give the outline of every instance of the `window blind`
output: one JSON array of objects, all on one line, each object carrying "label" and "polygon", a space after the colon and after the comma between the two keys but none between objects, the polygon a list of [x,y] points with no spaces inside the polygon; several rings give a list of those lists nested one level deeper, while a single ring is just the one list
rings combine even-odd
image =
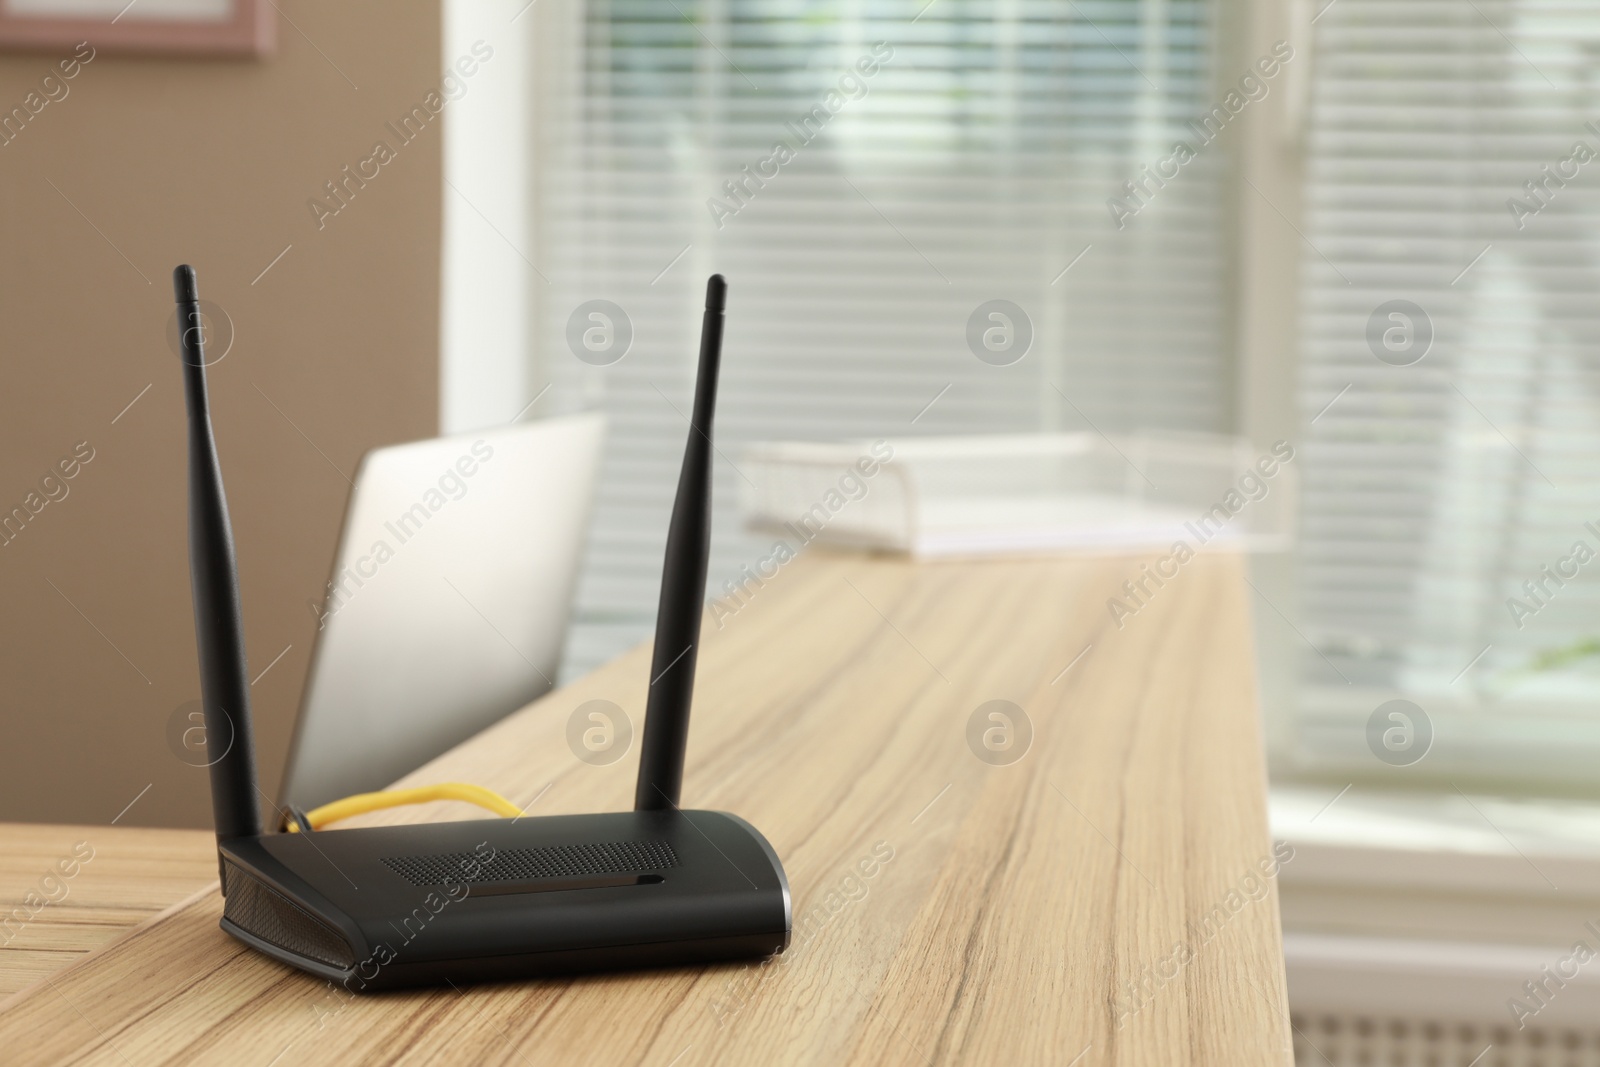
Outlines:
[{"label": "window blind", "polygon": [[[711,594],[772,546],[739,528],[740,445],[756,440],[861,438],[1046,429],[1225,429],[1231,407],[1226,302],[1229,259],[1222,206],[1227,155],[1204,152],[1119,227],[1107,203],[1187,132],[1185,124],[1214,105],[1213,11],[1205,0],[806,0],[596,0],[540,13],[570,66],[543,71],[538,110],[538,378],[552,386],[543,410],[598,406],[611,416],[610,438],[567,667],[581,671],[650,634],[668,513],[685,435],[705,277],[715,269],[730,278],[730,297],[718,422]],[[1034,336],[1026,356],[1006,366],[973,354],[968,319],[989,300],[1008,300],[1022,309]],[[612,310],[592,319],[597,299],[624,313],[628,352],[575,354],[572,342],[617,345]]]},{"label": "window blind", "polygon": [[[1381,700],[1409,698],[1431,719],[1435,749],[1412,773],[1590,786],[1600,781],[1600,673],[1586,643],[1600,632],[1600,497],[1595,458],[1600,452],[1600,321],[1596,314],[1600,162],[1582,162],[1600,151],[1599,7],[1554,0],[1339,0],[1317,18],[1307,161],[1300,409],[1305,414],[1301,587],[1306,639],[1298,724],[1301,756],[1310,763],[1372,766],[1361,727]],[[1423,311],[1390,318],[1397,299]]]}]

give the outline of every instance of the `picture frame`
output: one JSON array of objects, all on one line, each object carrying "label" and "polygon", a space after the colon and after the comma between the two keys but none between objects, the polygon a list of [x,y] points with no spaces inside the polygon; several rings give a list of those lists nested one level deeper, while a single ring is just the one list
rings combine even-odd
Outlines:
[{"label": "picture frame", "polygon": [[254,58],[270,54],[275,44],[276,10],[272,0],[0,0],[0,51],[69,51],[85,40],[98,51],[110,53],[210,57]]}]

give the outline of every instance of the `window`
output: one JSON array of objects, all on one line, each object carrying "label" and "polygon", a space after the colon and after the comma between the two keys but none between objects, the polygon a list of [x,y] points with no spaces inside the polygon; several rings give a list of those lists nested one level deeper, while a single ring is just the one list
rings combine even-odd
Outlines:
[{"label": "window", "polygon": [[[1149,183],[1140,168],[1157,166],[1216,100],[1214,9],[1202,0],[936,0],[593,0],[535,9],[544,43],[536,110],[537,375],[552,386],[544,412],[597,406],[611,415],[611,437],[567,670],[580,671],[649,635],[655,607],[667,516],[684,438],[704,279],[714,269],[731,280],[719,422],[711,593],[771,545],[741,531],[737,515],[740,445],[760,439],[888,438],[958,432],[1232,428],[1228,153],[1204,143],[1169,182]],[[967,345],[968,318],[995,298],[1019,305],[1034,336],[1027,356],[1004,367],[979,359]],[[1144,181],[1145,196],[1127,199],[1126,182]]]},{"label": "window", "polygon": [[1300,589],[1306,638],[1295,739],[1300,767],[1373,767],[1362,730],[1379,702],[1401,696],[1418,704],[1432,723],[1434,752],[1410,774],[1547,788],[1591,788],[1600,778],[1600,675],[1593,652],[1600,629],[1600,514],[1595,457],[1600,455],[1600,363],[1596,363],[1600,154],[1600,8],[1537,0],[1340,0],[1317,19],[1306,167],[1300,406],[1306,420]]}]

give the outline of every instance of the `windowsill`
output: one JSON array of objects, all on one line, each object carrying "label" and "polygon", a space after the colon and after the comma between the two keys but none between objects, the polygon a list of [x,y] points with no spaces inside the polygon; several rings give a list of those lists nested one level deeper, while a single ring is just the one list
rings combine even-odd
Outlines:
[{"label": "windowsill", "polygon": [[1586,801],[1469,796],[1458,793],[1384,792],[1353,786],[1341,795],[1337,787],[1292,785],[1273,787],[1270,804],[1272,837],[1290,841],[1309,863],[1298,865],[1293,878],[1350,884],[1452,888],[1466,891],[1524,893],[1537,896],[1600,897],[1600,804]]},{"label": "windowsill", "polygon": [[[1344,1015],[1369,1018],[1453,1021],[1517,1029],[1520,1022],[1538,1028],[1561,1026],[1592,1030],[1600,1013],[1600,973],[1593,963],[1576,969],[1560,986],[1551,982],[1544,987],[1551,992],[1543,1005],[1528,995],[1524,983],[1541,981],[1544,969],[1556,966],[1571,950],[1571,943],[1564,946],[1502,946],[1477,943],[1386,938],[1362,938],[1285,932],[1284,940],[1290,1007],[1296,1013]],[[1532,1012],[1519,1015],[1508,1006],[1514,997]]]},{"label": "windowsill", "polygon": [[[1271,798],[1272,837],[1290,842],[1296,853],[1278,874],[1291,1004],[1298,1010],[1324,1010],[1513,1023],[1507,1002],[1581,940],[1600,950],[1600,804],[1577,801],[1525,800],[1445,794],[1389,793],[1353,787],[1330,805],[1338,786],[1275,786]],[[1539,1014],[1537,1023],[1591,1022],[1600,1015],[1599,961],[1584,967]]]}]

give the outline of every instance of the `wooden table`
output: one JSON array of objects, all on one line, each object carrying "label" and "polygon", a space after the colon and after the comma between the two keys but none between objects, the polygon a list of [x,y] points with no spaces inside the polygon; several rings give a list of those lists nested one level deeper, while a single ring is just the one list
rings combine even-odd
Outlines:
[{"label": "wooden table", "polygon": [[9,996],[28,988],[218,880],[214,837],[210,832],[115,827],[0,824],[0,1011]]},{"label": "wooden table", "polygon": [[[1258,872],[1271,861],[1246,599],[1239,560],[1221,554],[1196,557],[1119,628],[1104,606],[1141,561],[1069,558],[929,565],[809,552],[705,632],[684,805],[738,811],[766,833],[785,863],[795,895],[796,936],[788,953],[769,962],[353,997],[245,949],[216,928],[222,900],[209,889],[0,1004],[0,1046],[9,1062],[109,1064],[632,1063],[687,1067],[703,1064],[1290,1064],[1291,1056],[1275,884]],[[635,758],[595,767],[576,759],[564,740],[568,717],[586,700],[610,699],[640,723],[649,657],[643,647],[525,709],[404,780],[481,782],[542,814],[625,808],[631,801]],[[1001,722],[973,714],[995,699],[1023,707],[1034,733],[1025,756],[1004,764],[980,738]],[[458,805],[433,805],[365,817],[369,823],[476,817]]]}]

